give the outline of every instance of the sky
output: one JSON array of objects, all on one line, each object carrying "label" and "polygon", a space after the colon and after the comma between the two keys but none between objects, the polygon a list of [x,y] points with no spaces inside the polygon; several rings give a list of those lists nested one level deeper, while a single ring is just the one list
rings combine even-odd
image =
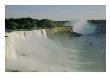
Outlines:
[{"label": "sky", "polygon": [[5,17],[8,18],[14,18],[29,17],[36,19],[45,19],[60,20],[67,20],[82,19],[106,19],[106,6],[102,5],[6,5],[5,8]]}]

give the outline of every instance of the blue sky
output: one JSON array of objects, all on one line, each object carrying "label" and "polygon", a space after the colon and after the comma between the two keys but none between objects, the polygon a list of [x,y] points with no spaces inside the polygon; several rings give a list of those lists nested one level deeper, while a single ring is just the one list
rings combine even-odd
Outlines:
[{"label": "blue sky", "polygon": [[82,18],[87,19],[105,19],[106,17],[106,6],[102,5],[58,5],[60,6],[56,5],[6,5],[5,7],[6,15],[5,13],[7,19],[8,18],[13,18],[28,17],[42,19],[46,19],[61,20],[67,20],[82,19]]}]

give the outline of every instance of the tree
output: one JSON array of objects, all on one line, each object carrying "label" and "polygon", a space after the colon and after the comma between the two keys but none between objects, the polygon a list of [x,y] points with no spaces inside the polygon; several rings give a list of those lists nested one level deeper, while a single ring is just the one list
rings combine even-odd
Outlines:
[{"label": "tree", "polygon": [[8,29],[17,30],[18,24],[17,23],[8,21],[7,23],[6,21],[6,28]]}]

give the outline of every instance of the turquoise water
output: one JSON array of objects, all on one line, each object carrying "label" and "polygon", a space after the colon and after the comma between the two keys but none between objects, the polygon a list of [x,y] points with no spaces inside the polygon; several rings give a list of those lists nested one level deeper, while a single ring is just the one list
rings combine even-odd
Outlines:
[{"label": "turquoise water", "polygon": [[106,71],[106,38],[105,34],[100,34],[98,35],[87,35],[75,38],[71,39],[73,40],[68,41],[65,43],[66,45],[67,46],[63,45],[63,46],[65,49],[66,53],[68,53],[68,57],[70,57],[72,63],[73,62],[73,64],[71,64],[71,66],[74,70],[75,68],[75,71],[92,71],[96,72],[101,71]]}]

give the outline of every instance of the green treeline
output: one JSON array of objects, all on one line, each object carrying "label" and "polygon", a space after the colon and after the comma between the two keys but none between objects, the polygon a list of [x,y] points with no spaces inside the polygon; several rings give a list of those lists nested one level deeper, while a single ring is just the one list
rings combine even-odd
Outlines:
[{"label": "green treeline", "polygon": [[[70,21],[55,21],[48,19],[40,19],[42,20],[37,19],[33,19],[29,17],[27,18],[15,18],[5,19],[5,29],[8,30],[25,30],[23,29],[29,30],[42,28],[40,29],[45,28],[51,29],[55,27],[69,27],[64,25],[66,24],[64,23],[68,23]],[[89,22],[93,24],[101,24],[106,25],[106,20],[86,20]],[[71,27],[71,26],[72,25],[68,26]]]},{"label": "green treeline", "polygon": [[93,24],[106,24],[106,20],[86,20],[89,22]]},{"label": "green treeline", "polygon": [[5,29],[11,30],[15,30],[26,29],[32,30],[33,29],[46,28],[51,28],[49,29],[56,27],[64,27],[64,25],[66,21],[55,21],[47,19],[43,19],[39,20],[37,19],[33,19],[29,17],[27,18],[19,18],[13,19],[15,18],[5,19]]}]

